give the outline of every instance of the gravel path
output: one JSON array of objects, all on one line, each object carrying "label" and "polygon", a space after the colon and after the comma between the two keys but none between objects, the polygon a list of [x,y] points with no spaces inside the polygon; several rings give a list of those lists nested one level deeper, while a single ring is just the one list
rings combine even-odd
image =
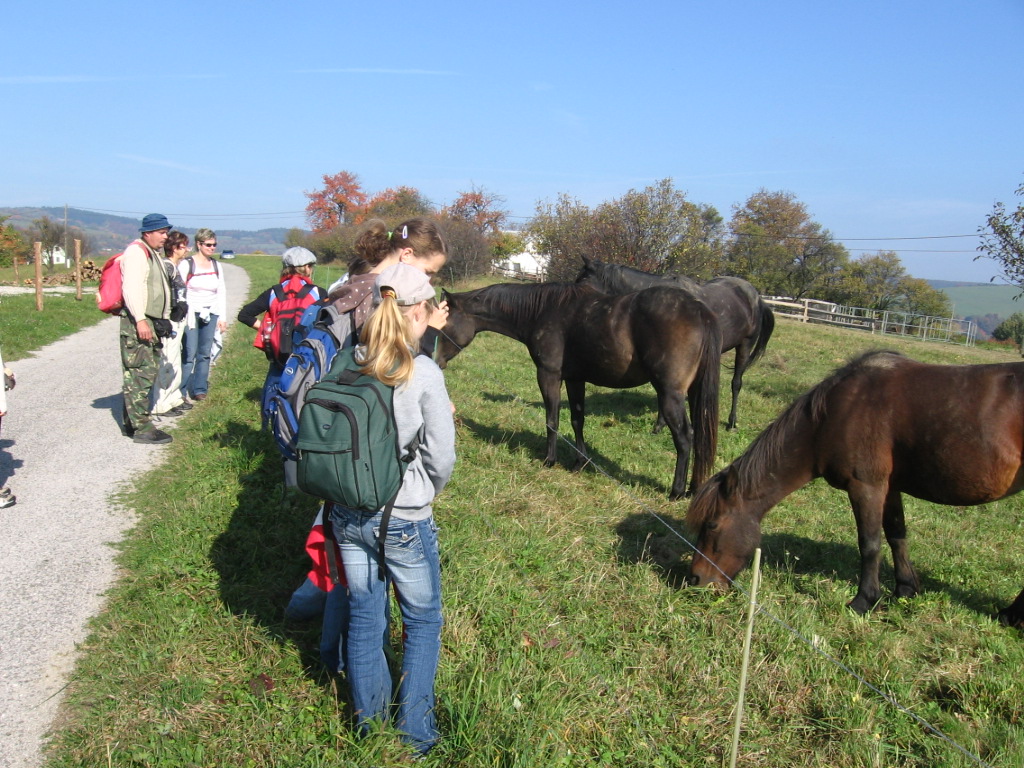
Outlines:
[{"label": "gravel path", "polygon": [[[75,662],[75,647],[86,638],[86,622],[103,608],[104,594],[115,578],[114,547],[133,523],[132,511],[114,506],[109,497],[140,474],[164,461],[165,447],[137,445],[120,434],[121,390],[117,318],[110,318],[40,350],[34,356],[9,364],[18,377],[16,389],[8,393],[9,415],[4,417],[0,443],[0,485],[10,485],[18,500],[15,506],[0,510],[0,768],[34,768],[42,763],[41,745],[60,703],[64,686]],[[239,266],[223,265],[229,291],[228,311],[230,324],[248,293],[248,275]]]}]

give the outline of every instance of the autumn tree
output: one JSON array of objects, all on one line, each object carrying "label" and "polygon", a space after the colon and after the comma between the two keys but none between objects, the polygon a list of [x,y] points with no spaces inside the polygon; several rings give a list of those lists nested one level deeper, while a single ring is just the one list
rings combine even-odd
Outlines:
[{"label": "autumn tree", "polygon": [[[990,257],[1001,265],[1001,276],[1007,283],[1017,286],[1024,295],[1024,202],[1020,203],[1015,210],[1008,211],[1002,202],[997,202],[982,227],[978,230],[982,240],[978,248],[982,253],[974,259]],[[1024,197],[1024,183],[1014,193],[1019,197]]]},{"label": "autumn tree", "polygon": [[951,313],[951,303],[946,294],[930,286],[927,281],[909,276],[897,254],[891,251],[881,251],[875,254],[864,256],[849,263],[841,272],[832,287],[818,298],[846,305],[882,311],[892,310],[917,314],[946,317]]},{"label": "autumn tree", "polygon": [[492,194],[483,189],[473,186],[469,192],[461,192],[454,202],[442,208],[441,215],[450,218],[464,221],[475,227],[479,233],[489,236],[496,235],[506,226],[509,213],[500,206],[506,201],[502,197]]},{"label": "autumn tree", "polygon": [[39,219],[33,220],[29,234],[33,242],[37,241],[41,243],[41,248],[43,260],[47,267],[48,272],[52,272],[54,268],[54,256],[57,248],[64,249],[71,235],[70,230],[66,228],[63,222],[51,219],[46,215]]},{"label": "autumn tree", "polygon": [[934,288],[924,279],[908,276],[903,279],[901,286],[902,292],[901,305],[905,311],[910,313],[940,317],[951,317],[953,310],[953,305],[948,295],[942,291]]},{"label": "autumn tree", "polygon": [[723,230],[716,210],[708,206],[698,206],[687,200],[685,193],[675,188],[671,179],[664,179],[642,190],[631,190],[620,198],[603,203],[592,210],[576,200],[563,195],[555,204],[541,204],[527,229],[537,242],[538,250],[549,255],[549,279],[572,280],[579,273],[584,255],[654,273],[683,273],[699,279],[710,277],[720,261]]},{"label": "autumn tree", "polygon": [[538,252],[545,254],[549,257],[547,272],[548,279],[554,281],[573,281],[580,271],[583,263],[582,256],[604,256],[601,245],[601,226],[592,211],[582,202],[563,193],[555,202],[538,202],[535,214],[526,227],[527,236],[533,238]]},{"label": "autumn tree", "polygon": [[366,218],[379,218],[391,223],[396,223],[400,220],[423,216],[432,216],[435,212],[434,207],[428,199],[418,190],[412,187],[401,186],[396,188],[389,188],[375,194],[367,201],[365,206]]},{"label": "autumn tree", "polygon": [[1,216],[0,221],[0,266],[13,266],[16,259],[22,260],[29,254],[29,247],[21,233],[13,225],[6,223],[9,216]]},{"label": "autumn tree", "polygon": [[1011,340],[1017,347],[1020,352],[1024,355],[1024,316],[1020,313],[1014,313],[993,330],[992,337],[998,341],[1004,341]]},{"label": "autumn tree", "polygon": [[327,232],[341,224],[354,222],[363,215],[367,200],[356,175],[346,171],[342,171],[332,176],[326,174],[322,176],[324,186],[319,190],[304,193],[309,201],[306,207],[307,219],[314,233]]},{"label": "autumn tree", "polygon": [[493,255],[490,243],[487,237],[477,229],[475,225],[464,219],[445,216],[440,216],[438,220],[448,251],[446,262],[439,275],[440,282],[450,285],[473,276],[489,272],[493,261]]},{"label": "autumn tree", "polygon": [[741,205],[734,206],[730,227],[733,238],[728,251],[727,272],[745,278],[766,294],[790,296],[796,298],[823,294],[849,259],[846,248],[833,240],[831,234],[811,218],[805,206],[791,193],[761,189]]}]

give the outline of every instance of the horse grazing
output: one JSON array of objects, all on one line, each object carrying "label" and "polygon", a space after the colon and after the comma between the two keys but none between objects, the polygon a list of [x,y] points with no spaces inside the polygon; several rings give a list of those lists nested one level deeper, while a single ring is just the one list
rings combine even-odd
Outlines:
[{"label": "horse grazing", "polygon": [[[537,368],[537,378],[546,411],[548,444],[545,465],[552,466],[556,459],[562,381],[565,381],[578,457],[573,469],[580,469],[588,460],[583,439],[585,383],[612,388],[631,388],[650,382],[657,393],[659,409],[670,429],[678,456],[670,499],[683,497],[692,446],[694,457],[690,493],[711,473],[717,444],[720,332],[711,310],[691,296],[667,286],[611,297],[583,285],[548,283],[534,285],[499,284],[463,293],[444,293],[450,312],[438,346],[438,363],[443,367],[481,331],[495,331],[525,344]],[[687,413],[688,394],[692,425]]]},{"label": "horse grazing", "polygon": [[[982,504],[1017,493],[1023,488],[1022,457],[1024,446],[1024,363],[952,366],[923,364],[896,353],[876,351],[861,355],[801,396],[754,440],[744,453],[699,489],[688,511],[687,524],[697,534],[697,550],[691,563],[690,584],[724,584],[741,570],[759,543],[761,521],[771,507],[818,476],[848,494],[856,521],[861,559],[859,590],[849,606],[862,615],[880,600],[879,572],[882,530],[892,552],[897,597],[913,596],[921,587],[909,558],[901,492],[934,503],[959,506]],[[1005,624],[1024,625],[1024,592],[998,616]]]},{"label": "horse grazing", "polygon": [[706,304],[717,317],[722,333],[722,353],[736,349],[731,387],[732,401],[726,429],[735,430],[738,398],[742,385],[743,374],[761,357],[774,330],[775,320],[773,312],[750,283],[737,277],[717,277],[706,283],[700,284],[686,277],[656,275],[620,265],[607,264],[584,256],[584,266],[576,282],[590,284],[599,289],[614,294],[631,292],[656,285],[667,284],[690,292]]}]

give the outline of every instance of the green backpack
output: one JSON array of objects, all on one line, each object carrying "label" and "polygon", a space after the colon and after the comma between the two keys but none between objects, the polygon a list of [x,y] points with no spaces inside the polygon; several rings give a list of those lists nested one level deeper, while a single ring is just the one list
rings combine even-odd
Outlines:
[{"label": "green backpack", "polygon": [[360,372],[354,357],[354,346],[338,351],[328,373],[308,391],[300,415],[297,439],[297,486],[306,493],[351,509],[373,512],[384,509],[380,533],[381,569],[384,561],[383,548],[390,515],[406,469],[418,450],[419,438],[403,452],[399,443],[393,408],[394,388]]}]

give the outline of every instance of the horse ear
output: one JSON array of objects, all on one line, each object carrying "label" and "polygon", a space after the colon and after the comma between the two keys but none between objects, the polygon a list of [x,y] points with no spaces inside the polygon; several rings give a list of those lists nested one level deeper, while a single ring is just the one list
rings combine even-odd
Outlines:
[{"label": "horse ear", "polygon": [[586,254],[582,255],[582,259],[586,267],[590,267],[592,262],[591,261],[590,256],[589,258]]},{"label": "horse ear", "polygon": [[738,474],[733,465],[731,464],[720,472],[719,491],[720,498],[729,498],[736,491],[738,480]]}]

